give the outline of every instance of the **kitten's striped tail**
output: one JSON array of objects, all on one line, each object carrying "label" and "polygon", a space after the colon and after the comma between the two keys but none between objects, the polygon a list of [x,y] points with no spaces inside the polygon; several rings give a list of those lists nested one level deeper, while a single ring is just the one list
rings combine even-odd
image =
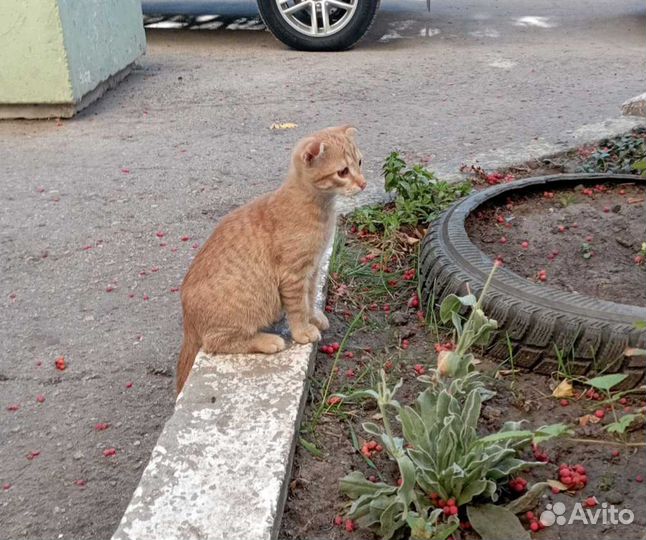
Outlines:
[{"label": "kitten's striped tail", "polygon": [[197,354],[201,347],[201,341],[199,335],[191,328],[185,325],[184,330],[184,335],[182,347],[177,365],[176,374],[176,391],[178,395],[181,391],[190,372]]}]

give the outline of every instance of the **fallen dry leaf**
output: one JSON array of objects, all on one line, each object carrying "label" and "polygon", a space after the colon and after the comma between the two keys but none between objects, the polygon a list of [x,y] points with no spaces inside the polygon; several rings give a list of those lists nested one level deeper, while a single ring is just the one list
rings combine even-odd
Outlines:
[{"label": "fallen dry leaf", "polygon": [[586,426],[590,423],[595,424],[595,423],[599,423],[601,419],[595,416],[596,415],[587,414],[589,415],[584,415],[580,417],[579,418],[579,423],[581,427],[585,427]]},{"label": "fallen dry leaf", "polygon": [[285,122],[287,123],[273,123],[270,127],[270,129],[275,130],[280,130],[293,129],[299,126],[298,125],[298,124],[290,122]]},{"label": "fallen dry leaf", "polygon": [[567,491],[568,487],[559,481],[552,479],[548,479],[547,482],[551,488],[556,488],[562,491]]},{"label": "fallen dry leaf", "polygon": [[561,381],[553,391],[552,395],[557,398],[569,398],[574,396],[574,393],[572,384],[569,380],[565,379]]}]

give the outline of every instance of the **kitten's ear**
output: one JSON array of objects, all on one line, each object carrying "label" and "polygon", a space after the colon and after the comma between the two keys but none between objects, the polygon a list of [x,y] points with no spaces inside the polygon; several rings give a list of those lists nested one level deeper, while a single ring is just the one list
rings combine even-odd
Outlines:
[{"label": "kitten's ear", "polygon": [[348,139],[354,141],[358,131],[355,127],[348,125],[349,126],[345,126],[344,132]]},{"label": "kitten's ear", "polygon": [[321,141],[317,139],[314,139],[306,145],[301,155],[302,159],[305,164],[309,165],[315,160],[323,155],[325,151],[325,144]]}]

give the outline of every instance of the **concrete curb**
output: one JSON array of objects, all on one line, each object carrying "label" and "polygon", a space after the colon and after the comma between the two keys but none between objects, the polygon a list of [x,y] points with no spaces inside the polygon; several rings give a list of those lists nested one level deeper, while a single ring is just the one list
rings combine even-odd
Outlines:
[{"label": "concrete curb", "polygon": [[[313,366],[316,345],[295,345],[276,355],[222,355],[211,357],[200,352],[184,390],[178,398],[174,414],[166,423],[139,484],[112,540],[202,539],[264,540],[277,538],[290,475],[295,445],[306,397],[307,378]],[[530,159],[547,157],[645,125],[644,120],[624,118],[581,127],[570,141],[556,144],[535,141],[522,147],[518,145],[477,157],[480,164],[492,170],[520,164]],[[465,178],[456,172],[455,164],[432,164],[439,177],[451,181]],[[331,246],[323,258],[317,303],[322,306]],[[339,213],[347,213],[357,206],[350,200],[339,200]],[[382,195],[361,204],[383,202]]]},{"label": "concrete curb", "polygon": [[[277,538],[289,480],[297,436],[306,399],[307,381],[316,353],[316,344],[295,345],[276,355],[207,355],[200,352],[185,387],[177,400],[175,411],[164,427],[139,484],[112,540],[206,539],[247,540],[265,540]],[[322,259],[317,305],[323,304],[331,246]]]}]

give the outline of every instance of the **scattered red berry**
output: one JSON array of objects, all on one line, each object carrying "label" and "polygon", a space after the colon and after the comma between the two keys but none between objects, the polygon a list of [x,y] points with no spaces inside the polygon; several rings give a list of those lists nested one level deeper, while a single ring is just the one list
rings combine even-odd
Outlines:
[{"label": "scattered red berry", "polygon": [[341,515],[337,515],[334,519],[334,524],[339,527],[343,525],[344,521],[342,516]]},{"label": "scattered red berry", "polygon": [[12,484],[8,483],[4,483],[3,486],[2,485],[4,491],[5,491],[9,490],[12,486]]},{"label": "scattered red berry", "polygon": [[610,211],[610,207],[607,207],[607,206],[603,208],[603,212],[605,213],[609,213]]},{"label": "scattered red berry", "polygon": [[108,429],[110,426],[110,424],[106,423],[97,423],[95,426],[95,430],[100,431],[102,431]]},{"label": "scattered red berry", "polygon": [[356,530],[356,526],[354,522],[350,519],[347,519],[345,522],[345,528],[347,532],[352,532]]},{"label": "scattered red berry", "polygon": [[591,496],[585,499],[585,506],[589,508],[592,508],[598,505],[598,502],[596,498],[597,497]]},{"label": "scattered red berry", "polygon": [[78,486],[79,488],[84,489],[86,485],[86,481],[82,479],[79,479],[74,481],[74,484]]},{"label": "scattered red berry", "polygon": [[416,364],[414,367],[414,371],[415,371],[417,375],[422,375],[425,373],[426,369],[422,364]]},{"label": "scattered red berry", "polygon": [[58,370],[62,371],[66,369],[66,363],[65,358],[62,356],[55,359],[55,366]]},{"label": "scattered red berry", "polygon": [[328,405],[333,406],[340,404],[342,400],[339,396],[331,396],[327,401]]},{"label": "scattered red berry", "polygon": [[558,232],[560,233],[564,233],[566,231],[566,227],[562,225],[561,224],[558,228]]},{"label": "scattered red berry", "polygon": [[594,412],[594,414],[597,418],[602,419],[603,419],[605,415],[605,411],[603,409],[599,409]]},{"label": "scattered red berry", "polygon": [[561,399],[560,401],[560,405],[563,407],[565,407],[569,406],[569,401],[566,399]]},{"label": "scattered red berry", "polygon": [[540,526],[538,522],[534,521],[530,523],[530,528],[532,532],[537,532],[540,528]]},{"label": "scattered red berry", "polygon": [[103,451],[103,455],[106,457],[111,457],[115,456],[117,452],[115,448],[108,448],[104,450]]},{"label": "scattered red berry", "polygon": [[642,475],[637,475],[635,479],[636,482],[641,483],[642,483],[644,479]]},{"label": "scattered red berry", "polygon": [[529,242],[528,241],[524,241],[521,243],[521,247],[524,249],[528,249],[529,246]]},{"label": "scattered red berry", "polygon": [[409,345],[409,340],[407,339],[403,339],[401,343],[401,348],[404,349],[408,349]]},{"label": "scattered red berry", "polygon": [[25,457],[29,460],[32,460],[39,456],[40,455],[40,451],[32,451]]},{"label": "scattered red berry", "polygon": [[19,410],[20,409],[20,405],[18,404],[12,404],[8,406],[7,409],[10,412],[15,412]]},{"label": "scattered red berry", "polygon": [[39,403],[44,403],[46,398],[45,397],[45,396],[41,394],[36,396],[36,401]]},{"label": "scattered red berry", "polygon": [[344,357],[348,359],[353,359],[354,357],[354,353],[351,351],[347,351],[344,353]]},{"label": "scattered red berry", "polygon": [[133,387],[133,383],[129,381],[129,382],[126,383],[125,387],[128,388],[128,389]]},{"label": "scattered red berry", "polygon": [[504,236],[502,236],[499,241],[501,245],[502,244],[506,244],[508,241],[508,239]]},{"label": "scattered red berry", "polygon": [[155,233],[158,238],[163,238],[165,235],[166,234],[162,231],[158,231]]},{"label": "scattered red berry", "polygon": [[180,239],[182,242],[186,242],[190,240],[190,237],[185,235],[180,238]]},{"label": "scattered red berry", "polygon": [[620,455],[620,451],[618,450],[613,450],[611,453],[612,457],[619,457]]}]

